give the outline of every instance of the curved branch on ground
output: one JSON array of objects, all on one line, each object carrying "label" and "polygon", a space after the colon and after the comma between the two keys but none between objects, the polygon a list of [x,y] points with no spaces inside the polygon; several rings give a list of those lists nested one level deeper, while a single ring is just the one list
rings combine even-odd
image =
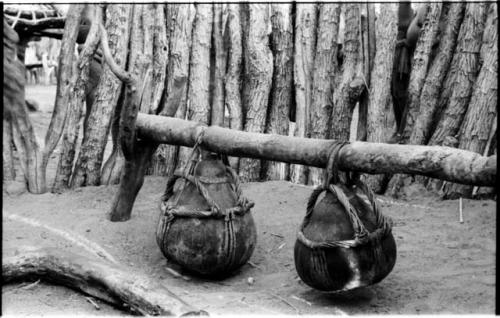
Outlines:
[{"label": "curved branch on ground", "polygon": [[132,272],[127,268],[89,257],[54,248],[28,248],[15,250],[2,260],[2,277],[5,283],[22,280],[28,278],[38,278],[45,281],[65,286],[92,296],[131,312],[146,315],[180,316],[191,315],[207,315],[207,313],[192,306],[180,298],[161,283],[142,274]]}]

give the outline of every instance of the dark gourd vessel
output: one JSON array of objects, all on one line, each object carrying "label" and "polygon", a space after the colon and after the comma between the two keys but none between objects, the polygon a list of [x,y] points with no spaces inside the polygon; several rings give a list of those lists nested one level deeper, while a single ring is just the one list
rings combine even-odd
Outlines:
[{"label": "dark gourd vessel", "polygon": [[[242,196],[238,178],[227,162],[227,157],[225,163],[214,154],[205,153],[202,161],[196,161],[200,154],[195,145],[192,156],[183,173],[174,175],[167,183],[167,188],[161,204],[161,212],[156,234],[157,242],[166,258],[173,261],[189,271],[204,276],[208,276],[212,278],[223,278],[247,262],[253,252],[256,242],[256,229],[250,208],[254,205]],[[177,191],[173,191],[174,185],[178,179],[180,184]]]},{"label": "dark gourd vessel", "polygon": [[[372,284],[379,282],[388,275],[395,265],[396,257],[396,245],[391,231],[392,221],[381,214],[372,192],[365,184],[360,181],[358,176],[354,178],[349,177],[347,182],[343,183],[339,181],[336,163],[340,144],[332,154],[329,165],[334,165],[334,176],[330,175],[331,169],[325,179],[325,184],[313,191],[308,203],[306,216],[299,231],[294,250],[295,267],[301,279],[308,285],[321,291],[337,291],[348,290]],[[316,204],[320,194],[327,191],[323,198]]]}]

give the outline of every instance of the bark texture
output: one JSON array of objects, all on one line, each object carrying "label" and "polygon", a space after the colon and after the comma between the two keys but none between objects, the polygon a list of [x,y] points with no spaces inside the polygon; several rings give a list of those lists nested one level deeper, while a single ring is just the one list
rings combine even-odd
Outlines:
[{"label": "bark texture", "polygon": [[[458,133],[471,98],[473,87],[477,77],[480,65],[479,56],[484,28],[487,4],[485,3],[468,3],[466,7],[463,21],[460,28],[456,48],[440,97],[436,119],[435,129],[428,143],[430,145],[442,145],[458,147]],[[442,191],[442,182],[438,180],[431,180],[427,183],[427,187],[432,190]],[[397,189],[395,186],[395,193]]]},{"label": "bark texture", "polygon": [[4,94],[3,98],[4,108],[4,118],[12,123],[12,136],[19,158],[20,163],[28,189],[32,193],[46,193],[46,186],[45,173],[48,160],[56,145],[62,133],[66,114],[67,100],[72,87],[70,79],[72,71],[74,47],[83,5],[70,6],[70,13],[67,18],[66,26],[64,30],[59,65],[59,69],[64,68],[67,73],[60,79],[56,95],[56,102],[49,129],[46,136],[43,150],[38,143],[26,108],[24,91],[25,81],[24,53],[27,43],[27,39],[21,39],[4,21]]},{"label": "bark texture", "polygon": [[[442,3],[432,3],[419,10],[419,14],[423,12],[421,17],[425,19],[418,39],[413,57],[410,79],[408,89],[408,104],[405,108],[402,119],[401,126],[402,134],[400,142],[408,143],[415,125],[415,121],[418,115],[420,106],[420,97],[422,88],[424,84],[428,68],[429,61],[433,44],[437,36],[439,23],[439,19],[441,15]],[[394,196],[398,196],[401,189],[405,184],[404,180],[409,176],[400,175],[394,177],[390,184],[389,189],[390,193]]]},{"label": "bark texture", "polygon": [[51,120],[45,139],[45,143],[43,153],[43,167],[41,173],[45,174],[45,170],[49,158],[56,146],[63,132],[65,122],[67,117],[69,97],[74,87],[75,82],[71,80],[74,70],[74,56],[76,40],[80,23],[85,5],[80,5],[74,4],[69,9],[65,24],[64,35],[62,40],[57,71],[58,82],[54,107]]},{"label": "bark texture", "polygon": [[[487,150],[486,147],[491,135],[492,130],[496,130],[497,110],[498,92],[498,13],[496,4],[490,4],[488,16],[483,37],[483,43],[481,49],[481,59],[483,62],[476,82],[474,86],[474,91],[469,106],[459,133],[459,143],[458,148],[464,149],[482,154]],[[461,196],[466,197],[471,197],[473,187],[469,186],[454,184],[447,184],[444,190],[445,198],[455,199]]]},{"label": "bark texture", "polygon": [[462,2],[458,3],[451,3],[448,15],[445,21],[445,28],[444,32],[440,37],[440,41],[437,55],[433,61],[425,80],[420,97],[420,105],[418,114],[408,144],[426,144],[430,137],[433,118],[436,115],[440,91],[442,89],[446,74],[449,68],[453,53],[456,47],[457,38],[461,23],[464,15],[465,3]]},{"label": "bark texture", "polygon": [[240,13],[240,4],[228,4],[227,29],[228,44],[227,71],[225,79],[225,104],[229,114],[229,128],[237,130],[242,130],[243,125],[242,110],[242,103],[240,91],[241,85],[242,57],[242,35]]},{"label": "bark texture", "polygon": [[[271,42],[273,54],[273,74],[269,115],[266,132],[273,134],[288,135],[289,129],[289,118],[290,106],[293,101],[293,27],[292,4],[271,4],[271,17],[272,29]],[[275,162],[268,162],[266,169],[266,180],[287,180],[289,177],[289,165],[285,163]]]},{"label": "bark texture", "polygon": [[[100,81],[96,91],[96,98],[87,121],[87,126],[84,132],[83,140],[71,182],[71,187],[76,187],[88,185],[99,185],[104,151],[106,145],[114,111],[120,94],[122,83],[112,72],[108,65],[104,65],[103,68],[102,80]],[[110,42],[109,44],[111,52],[116,62],[122,67],[125,65],[130,31],[131,12],[132,6],[128,5],[119,5],[113,4],[107,6],[106,19],[106,29],[109,35]]]},{"label": "bark texture", "polygon": [[360,33],[361,32],[360,23],[361,19],[360,14],[360,4],[345,4],[345,22],[343,52],[344,57],[340,81],[334,92],[333,97],[332,125],[330,138],[344,141],[348,141],[350,136],[350,128],[353,110],[365,88],[365,82],[363,78],[362,49],[360,41],[361,40]]},{"label": "bark texture", "polygon": [[[337,40],[339,28],[340,4],[319,4],[319,13],[317,37],[317,42],[315,52],[313,80],[312,101],[310,110],[309,137],[319,139],[327,139],[330,134],[331,120],[333,105],[332,96],[334,88],[334,76],[337,69]],[[308,184],[317,185],[322,184],[323,178],[323,170],[316,168],[309,168]]]},{"label": "bark texture", "polygon": [[[272,54],[269,45],[269,36],[271,28],[269,4],[248,4],[248,24],[246,45],[244,49],[244,72],[245,80],[243,88],[243,102],[245,114],[245,119],[244,130],[248,132],[265,132],[265,127],[268,102],[271,85],[273,66]],[[260,160],[242,158],[240,161],[239,175],[243,181],[256,181],[260,179],[261,168],[261,164]]]},{"label": "bark texture", "polygon": [[2,174],[4,184],[15,180],[15,172],[13,152],[12,123],[3,118],[3,163],[3,176]]},{"label": "bark texture", "polygon": [[441,145],[447,136],[456,137],[469,103],[472,92],[473,86],[476,80],[479,69],[479,57],[485,21],[487,4],[483,3],[468,3],[465,11],[465,15],[460,29],[456,51],[453,57],[449,77],[451,84],[451,89],[448,101],[445,95],[441,97],[440,106],[444,108],[438,125],[429,142],[430,145]]},{"label": "bark texture", "polygon": [[73,88],[68,99],[68,107],[66,123],[62,140],[60,154],[54,183],[52,188],[52,192],[62,192],[69,187],[76,151],[77,144],[83,112],[86,95],[86,86],[89,79],[90,64],[99,44],[100,39],[99,30],[99,24],[102,20],[102,9],[98,6],[96,6],[91,27],[84,46],[77,61],[76,70],[71,79],[74,84]]},{"label": "bark texture", "polygon": [[213,4],[213,41],[215,56],[215,61],[214,88],[212,100],[211,115],[211,125],[224,126],[224,77],[226,72],[227,58],[227,52],[224,45],[224,32],[226,16],[224,12],[224,5],[219,3],[220,4]]},{"label": "bark texture", "polygon": [[[131,28],[130,50],[128,60],[128,69],[135,77],[139,79],[139,88],[141,92],[140,111],[146,113],[155,114],[160,102],[162,90],[158,93],[159,89],[163,90],[164,86],[166,59],[158,64],[158,55],[155,60],[154,55],[165,47],[165,42],[166,23],[164,15],[164,5],[134,5],[133,18]],[[103,166],[101,177],[101,184],[115,184],[119,183],[121,174],[125,164],[125,160],[121,146],[118,141],[120,116],[122,109],[123,100],[121,97],[115,110],[114,117],[111,129],[112,134],[113,148],[111,154]],[[163,43],[158,43],[157,39],[159,36]]]},{"label": "bark texture", "polygon": [[356,140],[365,141],[367,138],[367,116],[369,101],[369,92],[371,85],[371,73],[373,69],[374,61],[376,50],[375,18],[375,8],[373,3],[367,3],[364,18],[362,15],[361,26],[361,30],[363,54],[363,70],[364,80],[366,81],[367,89],[361,97],[358,110],[358,123],[356,131]]},{"label": "bark texture", "polygon": [[376,23],[376,37],[377,41],[376,54],[374,60],[374,67],[372,72],[370,81],[369,102],[367,118],[367,141],[374,142],[386,142],[389,138],[393,128],[394,122],[394,116],[390,107],[390,100],[391,96],[390,89],[390,85],[394,54],[396,42],[397,27],[396,23],[397,17],[396,5],[392,4],[386,4],[381,7],[381,11]]},{"label": "bark texture", "polygon": [[[395,119],[392,109],[391,96],[391,77],[396,44],[397,28],[397,13],[395,4],[385,4],[381,7],[381,11],[376,23],[376,54],[374,58],[374,63],[370,81],[369,102],[367,112],[367,141],[372,142],[387,142],[392,134],[394,129]],[[377,193],[383,190],[383,182],[384,176],[368,176],[366,181],[371,188]]]},{"label": "bark texture", "polygon": [[[227,4],[227,16],[225,34],[227,45],[227,69],[225,77],[225,108],[229,114],[228,127],[237,130],[242,130],[243,126],[241,88],[242,56],[242,37],[240,12],[240,4]],[[231,166],[237,171],[239,167],[239,158],[229,158]]]},{"label": "bark texture", "polygon": [[403,115],[403,121],[402,123],[404,127],[402,137],[403,142],[408,142],[413,129],[415,125],[415,121],[419,113],[421,92],[427,73],[432,46],[437,36],[439,21],[441,15],[442,3],[437,2],[429,4],[427,13],[414,53],[412,63],[412,67],[408,89],[408,106],[404,109],[407,113]]},{"label": "bark texture", "polygon": [[[345,146],[340,150],[339,166],[340,170],[347,170],[363,172],[372,174],[379,173],[395,173],[418,174],[466,184],[486,185],[491,187],[496,181],[496,156],[486,157],[476,153],[464,150],[447,147],[438,147],[359,142],[355,141]],[[218,153],[229,155],[278,161],[322,167],[326,166],[332,145],[337,142],[333,140],[315,139],[237,131],[213,126],[204,128],[203,144],[205,149]],[[138,114],[136,125],[139,138],[162,143],[192,147],[195,143],[197,137],[203,128],[202,124],[175,118]]]},{"label": "bark texture", "polygon": [[147,315],[173,315],[178,316],[207,314],[188,304],[161,284],[142,275],[132,273],[128,269],[69,252],[63,252],[54,248],[14,251],[15,256],[6,257],[2,262],[2,277],[5,283],[13,282],[29,278],[38,278],[53,283],[62,285],[95,297],[136,314]]},{"label": "bark texture", "polygon": [[[174,116],[180,118],[185,118],[187,111],[187,96],[189,72],[189,65],[193,24],[196,12],[194,4],[167,4],[167,29],[169,41],[169,57],[167,69],[166,90],[165,88],[164,102],[159,115],[166,116]],[[177,165],[178,147],[166,145],[160,145],[157,150],[152,160],[151,174],[164,176],[172,174]]]},{"label": "bark texture", "polygon": [[[214,21],[214,13],[212,4],[197,4],[192,37],[190,65],[189,70],[188,97],[188,101],[187,119],[208,124],[210,120],[210,114],[211,110],[210,103],[210,93],[209,89],[210,81],[210,58],[212,35],[212,28]],[[182,169],[185,165],[191,152],[190,148],[180,147],[178,157],[177,167]]]},{"label": "bark texture", "polygon": [[[316,44],[317,6],[312,3],[301,3],[296,5],[295,20],[294,74],[295,96],[295,130],[294,135],[298,137],[306,137],[309,120],[309,111],[311,107],[314,59]],[[298,165],[290,165],[290,180],[295,183],[307,184],[307,167]]]}]

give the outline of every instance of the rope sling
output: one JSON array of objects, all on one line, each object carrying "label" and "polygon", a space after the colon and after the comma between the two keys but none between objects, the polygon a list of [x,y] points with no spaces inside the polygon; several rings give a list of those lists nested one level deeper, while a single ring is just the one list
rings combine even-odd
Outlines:
[{"label": "rope sling", "polygon": [[[298,232],[294,253],[295,264],[298,274],[305,283],[317,289],[327,291],[338,291],[347,290],[376,283],[385,277],[392,269],[395,263],[396,255],[396,248],[392,233],[392,220],[381,213],[373,192],[365,183],[361,181],[358,173],[348,172],[342,179],[338,169],[339,151],[349,142],[338,142],[332,146],[322,185],[314,189],[307,203],[306,214]],[[319,208],[318,199],[323,192],[326,192]],[[352,205],[356,200],[363,201],[363,205]],[[311,236],[325,238],[322,240],[307,237],[306,232]],[[316,233],[306,230],[310,225],[315,229]],[[345,239],[346,233],[352,233],[351,237]],[[361,195],[366,196],[367,201],[363,199]],[[344,214],[347,218],[340,218]],[[326,233],[317,233],[322,230]]]},{"label": "rope sling", "polygon": [[[175,221],[179,219],[224,220],[224,225],[220,224],[217,226],[218,232],[222,238],[222,247],[207,239],[206,245],[219,251],[225,255],[225,259],[220,266],[221,270],[213,269],[214,273],[203,270],[196,270],[194,264],[185,263],[183,267],[208,275],[223,271],[228,272],[238,267],[248,259],[253,251],[256,238],[256,232],[252,217],[249,213],[254,204],[242,195],[241,183],[235,171],[230,166],[226,155],[217,155],[217,161],[223,163],[225,176],[221,177],[210,177],[195,174],[195,169],[199,163],[203,162],[202,141],[204,130],[202,130],[197,139],[188,160],[182,170],[176,172],[168,179],[165,191],[161,199],[160,208],[160,219],[157,229],[157,242],[165,255],[175,258],[168,249],[173,243],[167,238]],[[222,185],[227,184],[229,190],[235,198],[235,205],[225,208],[210,194],[209,187],[217,184]],[[205,201],[209,208],[189,206],[178,204],[189,184],[193,185],[199,194]],[[241,229],[241,223],[247,224],[247,228]],[[206,254],[206,259],[216,256]],[[173,190],[176,184],[178,184],[177,192]],[[237,230],[246,232],[242,234],[237,234]],[[240,239],[244,236],[248,241]],[[246,215],[247,221],[243,221]],[[250,217],[251,223],[247,222]],[[244,255],[242,260],[240,254]]]}]

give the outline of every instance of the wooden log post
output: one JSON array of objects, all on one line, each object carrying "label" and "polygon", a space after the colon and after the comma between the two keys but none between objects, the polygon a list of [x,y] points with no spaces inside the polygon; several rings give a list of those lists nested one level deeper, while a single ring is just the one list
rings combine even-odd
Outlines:
[{"label": "wooden log post", "polygon": [[439,95],[441,91],[453,54],[457,42],[457,38],[461,23],[464,15],[465,3],[458,2],[450,4],[449,12],[445,21],[446,26],[443,34],[441,35],[438,53],[431,65],[423,86],[421,91],[418,115],[415,121],[414,127],[410,135],[409,144],[426,144],[430,137],[431,131],[432,121],[437,112]]},{"label": "wooden log post", "polygon": [[[168,3],[166,7],[167,33],[169,46],[168,51],[169,56],[167,65],[166,84],[164,92],[163,104],[160,110],[160,115],[167,116],[173,116],[185,118],[187,106],[187,97],[189,73],[189,64],[192,40],[192,34],[196,10],[194,4],[174,4]],[[171,175],[174,171],[177,165],[178,147],[164,145],[160,145],[152,160],[151,174],[156,175]]]},{"label": "wooden log post", "polygon": [[212,99],[212,104],[210,120],[211,125],[224,126],[224,117],[225,111],[224,102],[225,98],[224,93],[224,77],[226,73],[227,59],[227,52],[224,47],[224,34],[226,15],[224,11],[224,5],[219,3],[220,4],[213,4],[213,27],[212,40],[213,46],[212,50],[215,56],[214,75],[214,89]]},{"label": "wooden log post", "polygon": [[439,21],[441,15],[442,3],[432,3],[429,7],[427,15],[419,37],[413,58],[412,67],[408,89],[408,104],[403,115],[402,129],[403,133],[402,137],[404,142],[408,142],[409,139],[415,125],[416,119],[419,113],[420,105],[420,96],[426,78],[430,57],[432,46],[437,36]]},{"label": "wooden log post", "polygon": [[[70,186],[70,188],[93,185],[100,185],[101,177],[101,168],[106,145],[114,111],[116,107],[121,90],[122,84],[114,75],[107,65],[104,65],[100,81],[96,89],[96,98],[91,108],[84,131],[84,135],[79,154],[75,166]],[[109,45],[113,56],[121,67],[125,66],[128,49],[128,45],[130,34],[130,17],[132,10],[132,6],[115,4],[111,4],[107,6],[106,15],[106,27],[109,33],[109,37],[111,41]]]},{"label": "wooden log post", "polygon": [[[295,118],[291,120],[295,122],[295,127],[294,136],[301,137],[306,137],[308,132],[307,128],[309,120],[309,111],[311,107],[312,98],[314,61],[316,42],[317,10],[317,5],[313,3],[301,3],[296,5],[295,20],[295,31],[294,38],[295,42],[294,51],[294,70],[293,74],[295,89]],[[290,167],[290,180],[295,183],[306,184],[307,182],[308,171],[307,167],[292,165]]]},{"label": "wooden log post", "polygon": [[[268,102],[271,85],[273,69],[272,53],[269,47],[270,17],[269,4],[248,4],[248,20],[247,29],[243,31],[246,33],[246,44],[244,48],[244,72],[245,80],[243,86],[243,101],[245,116],[244,130],[248,132],[264,132],[265,130]],[[239,176],[243,181],[259,181],[261,172],[261,160],[245,159],[240,160]]]},{"label": "wooden log post", "polygon": [[371,85],[371,80],[370,75],[373,69],[376,48],[375,23],[375,12],[374,3],[367,3],[366,5],[365,16],[361,15],[361,40],[363,51],[363,75],[367,85],[367,89],[360,98],[358,109],[358,122],[356,132],[356,140],[365,141],[367,140],[367,117],[369,101],[369,92]]},{"label": "wooden log post", "polygon": [[[139,114],[136,123],[137,133],[140,138],[162,143],[192,147],[203,129],[202,147],[207,150],[227,155],[285,162],[325,168],[331,148],[337,141],[333,140],[301,138],[278,135],[237,131],[219,127],[208,127],[199,123],[178,119],[143,114]],[[496,156],[486,157],[474,152],[442,146],[426,146],[374,143],[355,141],[347,145],[340,150],[339,166],[341,170],[355,171],[372,174],[394,173],[417,174],[464,184],[491,186],[495,184],[496,174]]]},{"label": "wooden log post", "polygon": [[[267,123],[266,132],[276,134],[289,135],[289,118],[290,106],[293,100],[293,4],[288,4],[278,3],[271,6],[271,21],[272,27],[271,42],[273,54],[273,75],[270,102],[270,106]],[[279,162],[267,162],[267,167],[265,168],[267,180],[287,180],[289,177],[289,165]]]},{"label": "wooden log post", "polygon": [[[337,60],[337,39],[339,27],[340,8],[340,4],[320,4],[318,21],[317,40],[315,52],[313,79],[313,90],[311,106],[309,110],[310,119],[308,132],[311,138],[328,138],[330,134],[330,128],[332,124],[331,119],[333,104],[332,96],[333,92],[334,75],[338,69]],[[310,168],[308,178],[308,183],[314,185],[318,185],[322,183],[323,169]]]},{"label": "wooden log post", "polygon": [[[394,59],[396,51],[397,29],[397,16],[395,4],[385,4],[382,8],[376,24],[376,52],[374,64],[371,74],[367,111],[366,140],[370,142],[387,142],[392,134],[394,129],[395,116],[392,110],[391,93],[391,78]],[[381,176],[369,176],[366,180],[367,184],[377,193],[382,191],[385,177]]]},{"label": "wooden log post", "polygon": [[[137,114],[137,121],[132,125],[133,116],[129,116],[129,126],[138,130],[134,134],[140,139],[132,146],[134,151],[128,154],[125,170],[110,214],[111,221],[124,221],[130,219],[132,209],[135,198],[143,182],[145,164],[154,151],[155,147],[148,147],[148,143],[153,145],[163,143],[180,146],[193,147],[198,137],[203,132],[201,147],[206,150],[231,156],[278,161],[324,168],[328,161],[332,146],[336,144],[336,140],[314,139],[240,131],[214,126],[208,127],[201,123],[168,117],[143,114]],[[363,142],[357,141],[344,146],[340,151],[339,168],[343,170],[362,172],[371,174],[394,173],[416,174],[464,184],[483,186],[493,186],[496,181],[496,156],[485,157],[470,151],[438,146],[419,146]],[[124,141],[130,142],[131,138]]]},{"label": "wooden log post", "polygon": [[[188,106],[186,118],[191,120],[208,124],[210,121],[210,114],[211,110],[210,103],[210,60],[209,58],[211,49],[213,17],[213,4],[197,4],[192,33],[192,37],[189,72],[188,91]],[[190,148],[181,147],[178,153],[177,168],[183,169],[189,159],[191,152]]]},{"label": "wooden log post", "polygon": [[[489,5],[489,12],[483,37],[483,43],[481,49],[481,58],[483,62],[476,82],[469,106],[459,133],[459,143],[458,148],[480,153],[484,153],[487,147],[487,143],[493,136],[492,132],[496,130],[498,79],[498,15],[497,7],[494,5]],[[472,197],[473,186],[467,185],[451,184],[449,182],[444,188],[444,198],[455,199],[459,197]]]},{"label": "wooden log post", "polygon": [[[228,121],[228,125],[231,129],[242,130],[243,126],[242,107],[241,85],[242,69],[242,36],[240,10],[240,3],[233,3],[227,5],[227,13],[226,32],[228,49],[227,58],[227,69],[224,81],[225,87],[225,109],[227,109],[229,116]],[[230,163],[234,170],[239,171],[239,158],[229,158]]]},{"label": "wooden log post", "polygon": [[62,140],[61,151],[59,158],[55,180],[52,188],[52,192],[60,192],[69,187],[72,170],[75,157],[77,144],[80,128],[80,122],[83,115],[84,103],[86,95],[86,85],[89,80],[89,73],[92,57],[96,51],[100,40],[99,28],[98,25],[102,18],[102,8],[96,5],[93,21],[83,49],[77,62],[76,71],[71,80],[74,84],[73,88],[67,101],[68,105],[68,110],[65,128]]},{"label": "wooden log post", "polygon": [[[468,3],[466,7],[462,24],[461,24],[456,47],[444,85],[440,95],[438,108],[440,113],[435,116],[436,124],[435,129],[427,145],[445,145],[450,142],[453,146],[458,146],[457,136],[469,104],[480,67],[480,50],[482,43],[482,36],[485,24],[487,10],[487,3],[481,3],[473,4]],[[438,180],[430,180],[427,184],[427,188],[433,190],[440,190],[443,184]]]},{"label": "wooden log post", "polygon": [[26,249],[9,254],[16,255],[4,258],[2,262],[2,276],[4,283],[8,283],[28,278],[38,278],[51,283],[60,284],[92,296],[136,314],[147,315],[179,316],[190,315],[202,315],[206,313],[188,304],[160,283],[144,275],[131,272],[125,268],[95,259],[53,248],[35,249]]},{"label": "wooden log post", "polygon": [[362,46],[361,48],[360,25],[361,18],[360,11],[360,4],[348,4],[344,5],[345,21],[343,50],[344,56],[343,64],[341,68],[342,70],[338,85],[334,88],[333,99],[332,124],[329,138],[348,141],[350,137],[350,129],[353,111],[355,106],[365,89],[365,82],[363,79]]}]

